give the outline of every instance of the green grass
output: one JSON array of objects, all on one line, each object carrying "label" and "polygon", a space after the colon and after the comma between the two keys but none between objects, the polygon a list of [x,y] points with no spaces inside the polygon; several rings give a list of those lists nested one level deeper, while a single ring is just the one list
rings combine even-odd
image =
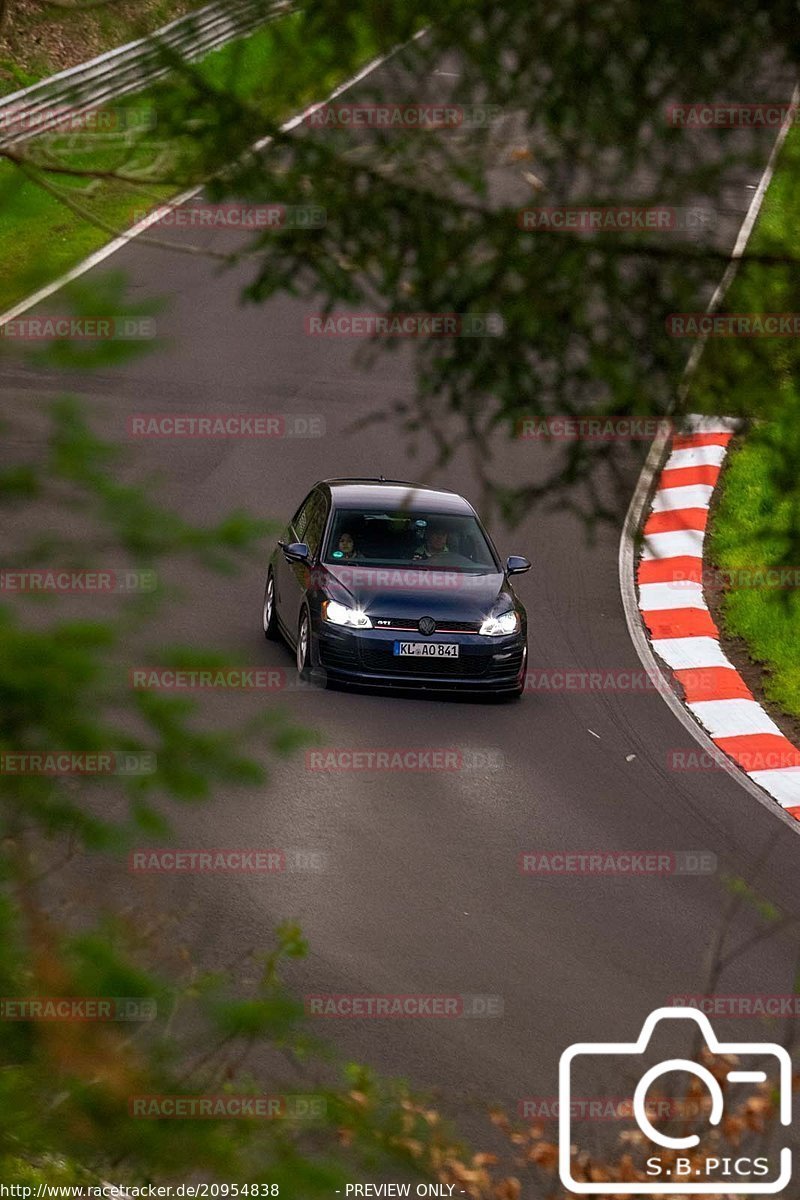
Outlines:
[{"label": "green grass", "polygon": [[0,55],[0,96],[12,93],[20,89],[31,86],[47,74],[46,64],[42,61],[34,62],[27,68],[21,67],[13,58]]},{"label": "green grass", "polygon": [[[724,631],[745,641],[751,658],[764,665],[763,684],[765,695],[787,713],[800,718],[800,560],[797,555],[798,503],[797,483],[793,480],[788,489],[784,478],[788,437],[796,451],[800,426],[800,406],[795,405],[785,423],[774,422],[751,434],[740,448],[734,450],[726,468],[709,540],[709,559],[732,582],[724,596],[722,610]],[[758,572],[767,568],[785,568],[793,585],[785,588],[758,586]]]},{"label": "green grass", "polygon": [[0,284],[0,311],[4,310],[72,267],[109,240],[113,233],[129,227],[135,210],[147,207],[170,195],[172,188],[152,187],[147,190],[148,202],[126,185],[109,181],[92,188],[77,180],[59,180],[58,186],[70,200],[87,208],[107,229],[72,212],[65,202],[52,196],[36,183],[27,180],[12,166],[3,163],[0,167],[0,258],[3,268]]},{"label": "green grass", "polygon": [[[204,178],[238,148],[233,135],[226,137],[225,116],[212,93],[203,98],[192,83],[174,74],[169,81],[119,103],[120,110],[153,109],[157,117],[155,130],[137,137],[125,148],[83,134],[80,146],[52,143],[56,161],[74,169],[151,171],[150,182],[137,184],[52,174],[44,177],[63,194],[63,199],[48,192],[37,182],[26,178],[15,164],[0,163],[0,313],[73,266],[132,224],[133,217]],[[323,98],[341,78],[346,77],[378,51],[365,37],[353,39],[346,62],[338,63],[330,47],[304,48],[297,18],[290,15],[208,55],[193,67],[208,86],[246,105],[251,115],[240,131],[239,150],[250,144],[268,128],[315,99]],[[91,216],[78,215],[68,203],[79,205]],[[39,139],[34,140],[26,152],[38,154]],[[202,135],[196,128],[205,121]]]},{"label": "green grass", "polygon": [[[708,560],[724,572],[742,572],[741,576],[723,576],[728,583],[720,606],[724,633],[743,640],[752,659],[762,665],[764,694],[787,713],[800,718],[800,590],[748,584],[752,572],[768,568],[800,568],[800,338],[766,338],[758,340],[709,341],[691,393],[695,405],[705,412],[735,413],[750,419],[745,438],[736,441],[721,477],[706,545]],[[797,254],[800,223],[800,129],[793,127],[786,141],[748,252]],[[767,267],[745,262],[723,306],[726,312],[800,312],[797,269],[789,266]]]}]

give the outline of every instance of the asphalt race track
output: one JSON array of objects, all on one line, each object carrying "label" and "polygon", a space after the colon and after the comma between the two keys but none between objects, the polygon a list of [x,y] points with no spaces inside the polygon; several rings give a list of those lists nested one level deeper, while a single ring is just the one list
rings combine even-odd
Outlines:
[{"label": "asphalt race track", "polygon": [[[61,877],[65,897],[98,886],[178,913],[175,935],[205,965],[225,964],[249,946],[264,944],[277,921],[296,918],[310,941],[311,956],[288,973],[299,993],[487,994],[502,997],[503,1016],[453,1020],[331,1020],[322,1029],[345,1054],[437,1091],[445,1108],[471,1125],[473,1100],[497,1100],[514,1109],[520,1097],[556,1095],[558,1056],[573,1040],[632,1040],[648,1012],[674,995],[705,991],[708,950],[728,903],[722,874],[741,875],[786,911],[799,914],[796,833],[720,770],[671,771],[669,751],[694,749],[684,730],[655,692],[531,692],[512,705],[289,688],[277,694],[209,695],[203,709],[222,723],[267,704],[282,704],[295,720],[318,731],[320,746],[351,748],[460,747],[493,753],[493,766],[441,772],[316,772],[305,769],[303,753],[270,765],[271,781],[263,791],[231,790],[209,805],[176,811],[176,846],[286,847],[325,851],[327,870],[266,877],[227,875],[137,879],[110,865],[99,876],[77,863]],[[288,413],[324,417],[322,438],[133,440],[129,477],[160,473],[163,500],[202,525],[239,506],[283,522],[317,478],[363,474],[414,479],[425,475],[432,452],[413,459],[390,421],[352,431],[357,420],[412,394],[413,376],[407,350],[380,357],[368,370],[352,361],[357,343],[308,338],[302,325],[308,306],[284,297],[257,308],[238,304],[248,268],[221,274],[211,261],[133,243],[100,268],[126,271],[135,297],[166,296],[169,305],[158,321],[166,346],[122,368],[67,378],[69,390],[88,396],[97,432],[125,442],[127,417],[143,413]],[[535,566],[518,584],[531,624],[529,669],[642,670],[626,629],[617,581],[618,528],[604,528],[592,545],[579,521],[562,513],[535,511],[512,533],[492,525],[501,553],[526,553]],[[235,578],[182,571],[183,600],[167,609],[148,639],[204,646],[294,675],[290,651],[264,641],[259,623],[265,566],[255,562]],[[529,877],[517,868],[522,851],[701,850],[718,856],[715,875]],[[718,991],[791,993],[793,966],[778,943],[766,943],[734,964]],[[2,388],[4,403],[33,415],[40,398],[65,389],[64,373],[11,369]],[[541,443],[498,444],[493,449],[509,480],[539,470],[552,450]],[[723,198],[732,241],[760,174],[754,171]],[[477,500],[477,483],[465,455],[434,480]],[[630,458],[629,496],[646,450]]]}]

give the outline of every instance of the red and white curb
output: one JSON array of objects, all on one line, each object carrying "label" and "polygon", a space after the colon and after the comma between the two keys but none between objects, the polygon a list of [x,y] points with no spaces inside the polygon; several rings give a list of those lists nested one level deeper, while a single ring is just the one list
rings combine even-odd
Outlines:
[{"label": "red and white curb", "polygon": [[651,508],[643,528],[643,551],[637,567],[638,607],[650,635],[652,650],[665,662],[683,688],[685,705],[704,728],[717,748],[781,805],[787,814],[800,821],[800,751],[788,740],[757,701],[720,646],[720,636],[703,596],[703,552],[709,506],[736,423],[733,419],[689,417],[686,432],[673,435],[671,450],[658,479]]}]

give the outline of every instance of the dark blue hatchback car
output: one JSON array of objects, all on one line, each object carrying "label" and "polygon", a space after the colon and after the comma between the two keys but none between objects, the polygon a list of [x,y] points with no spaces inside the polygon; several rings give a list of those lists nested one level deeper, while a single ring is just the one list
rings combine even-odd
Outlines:
[{"label": "dark blue hatchback car", "polygon": [[456,493],[394,480],[334,479],[317,483],[295,513],[269,561],[263,604],[263,631],[269,640],[283,636],[296,651],[297,670],[302,678],[370,686],[521,695],[527,655],[525,611],[508,578],[531,567],[527,558],[509,557],[504,565],[472,506]]}]

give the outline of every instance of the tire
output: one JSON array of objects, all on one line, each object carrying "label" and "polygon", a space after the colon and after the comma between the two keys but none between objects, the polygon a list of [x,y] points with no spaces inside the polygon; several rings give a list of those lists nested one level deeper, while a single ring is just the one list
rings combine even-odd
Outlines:
[{"label": "tire", "polygon": [[296,665],[299,678],[304,681],[310,681],[312,676],[312,639],[309,612],[305,607],[301,613],[298,628],[296,648]]},{"label": "tire", "polygon": [[279,641],[280,637],[275,609],[274,578],[271,569],[267,577],[262,612],[262,622],[264,637],[270,641]]}]

